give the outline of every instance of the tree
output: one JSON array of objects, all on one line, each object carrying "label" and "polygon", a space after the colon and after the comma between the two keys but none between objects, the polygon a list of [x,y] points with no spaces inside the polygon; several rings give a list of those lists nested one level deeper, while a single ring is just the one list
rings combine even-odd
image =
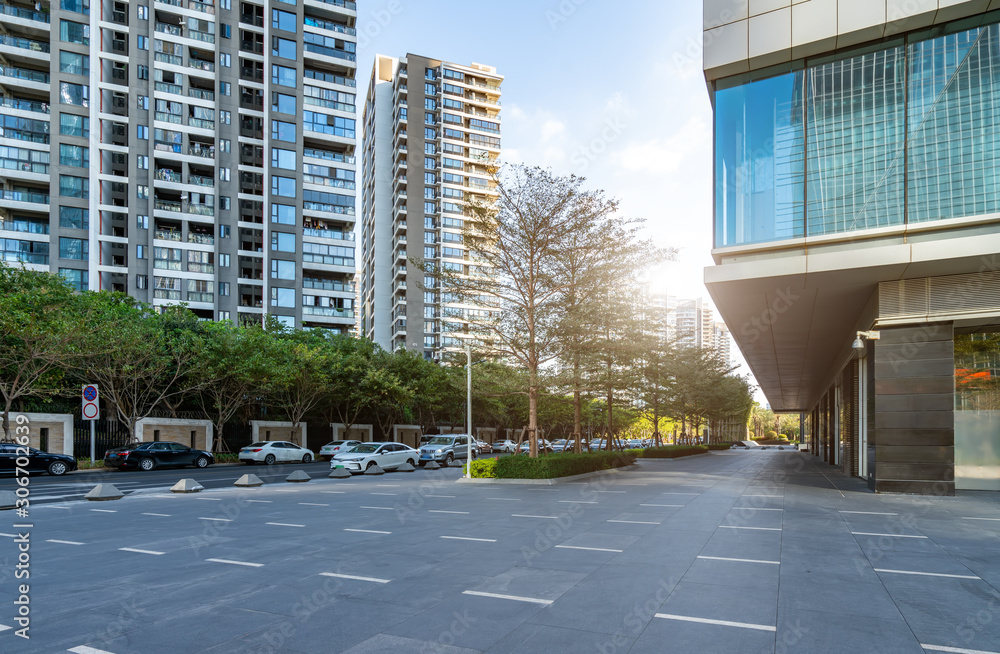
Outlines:
[{"label": "tree", "polygon": [[83,334],[77,310],[77,299],[68,285],[57,275],[14,268],[0,264],[0,394],[4,403],[2,421],[4,440],[11,438],[9,414],[13,404],[23,398],[44,396],[58,391],[64,367],[77,353],[77,346]]},{"label": "tree", "polygon": [[333,358],[332,366],[327,372],[330,386],[329,392],[322,405],[329,422],[338,422],[344,425],[345,433],[349,431],[365,410],[371,406],[372,400],[371,386],[375,381],[371,376],[374,369],[374,359],[382,349],[370,340],[337,334],[331,336],[329,344]]},{"label": "tree", "polygon": [[323,399],[329,395],[332,386],[329,372],[336,363],[335,353],[325,335],[320,330],[305,331],[298,330],[288,333],[280,333],[275,342],[274,375],[270,384],[268,396],[284,411],[292,425],[292,441],[294,442],[301,423],[306,415],[320,404]]}]

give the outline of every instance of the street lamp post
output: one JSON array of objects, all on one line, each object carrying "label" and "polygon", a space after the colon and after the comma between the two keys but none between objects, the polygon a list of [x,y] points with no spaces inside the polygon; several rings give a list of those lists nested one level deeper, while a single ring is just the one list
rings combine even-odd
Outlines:
[{"label": "street lamp post", "polygon": [[472,383],[472,376],[471,369],[472,365],[471,354],[471,346],[466,343],[465,351],[467,358],[467,431],[468,435],[467,444],[467,455],[466,478],[471,478],[472,448],[472,417],[471,413],[472,405],[471,391]]}]

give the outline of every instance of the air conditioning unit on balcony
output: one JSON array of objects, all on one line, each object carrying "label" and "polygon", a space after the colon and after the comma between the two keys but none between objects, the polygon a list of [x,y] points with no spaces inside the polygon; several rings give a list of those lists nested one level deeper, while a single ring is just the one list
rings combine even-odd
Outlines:
[{"label": "air conditioning unit on balcony", "polygon": [[118,67],[112,69],[112,79],[118,81],[123,82],[127,81],[127,69],[123,68],[116,68]]}]

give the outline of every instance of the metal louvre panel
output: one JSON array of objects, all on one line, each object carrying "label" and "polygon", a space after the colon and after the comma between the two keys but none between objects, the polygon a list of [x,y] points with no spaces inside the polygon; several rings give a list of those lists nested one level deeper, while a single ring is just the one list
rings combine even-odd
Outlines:
[{"label": "metal louvre panel", "polygon": [[883,320],[911,317],[940,317],[958,313],[1000,312],[1000,273],[989,271],[939,277],[902,280],[879,283],[879,318]]}]

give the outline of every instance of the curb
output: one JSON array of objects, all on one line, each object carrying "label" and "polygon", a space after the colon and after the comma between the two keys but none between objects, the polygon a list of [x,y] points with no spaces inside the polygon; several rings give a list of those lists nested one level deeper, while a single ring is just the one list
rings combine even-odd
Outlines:
[{"label": "curb", "polygon": [[596,477],[620,474],[624,472],[639,470],[641,466],[636,463],[629,466],[596,471],[572,476],[548,479],[506,479],[484,478],[459,478],[455,483],[509,485],[554,485]]},{"label": "curb", "polygon": [[[72,475],[84,473],[103,472],[119,472],[117,468],[100,467],[98,468],[93,468],[79,469],[65,473],[67,475]],[[242,463],[215,463],[209,466],[210,468],[236,466],[243,465]],[[182,470],[185,468],[178,468],[178,470]],[[130,470],[134,472],[136,470]]]}]

